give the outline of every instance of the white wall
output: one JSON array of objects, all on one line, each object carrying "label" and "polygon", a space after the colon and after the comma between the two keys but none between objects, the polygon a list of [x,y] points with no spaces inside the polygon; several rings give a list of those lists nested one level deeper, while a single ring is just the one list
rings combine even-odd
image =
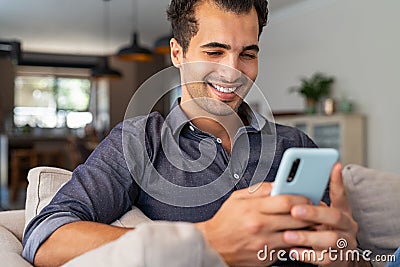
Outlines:
[{"label": "white wall", "polygon": [[353,99],[356,105],[356,111],[367,115],[367,165],[371,167],[400,173],[400,107],[400,15],[400,0],[307,0],[271,15],[270,21],[261,38],[260,67],[257,82],[266,96],[273,111],[302,110],[304,101],[300,96],[288,93],[287,87],[298,84],[300,76],[309,76],[318,70],[336,76],[334,95],[339,98],[344,95]]}]

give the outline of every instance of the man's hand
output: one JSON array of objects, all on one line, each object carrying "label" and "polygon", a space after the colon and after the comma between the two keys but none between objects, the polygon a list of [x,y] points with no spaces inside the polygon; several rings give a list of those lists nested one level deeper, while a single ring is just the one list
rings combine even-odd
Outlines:
[{"label": "man's hand", "polygon": [[291,210],[295,207],[307,206],[311,203],[307,198],[300,196],[290,196],[286,195],[271,197],[270,194],[272,186],[271,183],[262,183],[258,189],[252,192],[251,188],[235,191],[222,206],[215,216],[206,222],[198,223],[196,225],[210,245],[222,256],[228,265],[235,266],[264,266],[271,264],[276,261],[276,257],[270,259],[269,254],[265,261],[259,260],[257,256],[258,252],[267,246],[269,251],[273,250],[286,249],[292,246],[285,242],[283,236],[283,230],[292,229],[298,229],[315,226],[314,222],[305,220],[302,218],[298,219],[290,215]]},{"label": "man's hand", "polygon": [[[331,208],[324,205],[316,206],[303,204],[292,207],[291,212],[293,218],[317,224],[316,231],[303,231],[299,230],[295,231],[291,230],[285,231],[283,237],[284,242],[296,247],[292,249],[294,255],[310,255],[303,251],[309,249],[303,247],[309,247],[316,252],[316,260],[311,257],[300,258],[300,260],[322,266],[357,266],[357,262],[351,260],[351,253],[347,262],[346,260],[346,251],[351,250],[357,250],[356,234],[359,227],[352,217],[352,213],[346,196],[341,174],[341,164],[336,164],[333,169],[331,175],[330,188]],[[333,255],[338,257],[335,261],[328,253],[323,253],[323,251],[329,251],[329,248],[339,251]],[[343,262],[340,258],[340,249],[343,253]]]}]

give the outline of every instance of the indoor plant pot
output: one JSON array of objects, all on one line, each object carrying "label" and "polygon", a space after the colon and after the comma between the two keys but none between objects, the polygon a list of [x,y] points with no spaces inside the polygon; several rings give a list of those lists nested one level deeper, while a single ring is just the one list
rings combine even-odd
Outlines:
[{"label": "indoor plant pot", "polygon": [[317,109],[318,102],[324,97],[328,96],[330,94],[331,88],[334,82],[334,77],[326,75],[318,72],[314,74],[309,78],[302,78],[300,86],[294,86],[289,88],[290,92],[296,92],[300,94],[305,98],[306,103],[305,113],[312,114],[316,113]]}]

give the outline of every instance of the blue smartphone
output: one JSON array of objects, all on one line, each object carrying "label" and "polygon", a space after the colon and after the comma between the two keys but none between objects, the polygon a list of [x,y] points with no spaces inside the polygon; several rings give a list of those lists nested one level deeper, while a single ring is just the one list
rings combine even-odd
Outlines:
[{"label": "blue smartphone", "polygon": [[308,197],[314,205],[318,205],[322,198],[328,183],[331,171],[334,165],[338,161],[339,155],[338,150],[331,148],[290,148],[285,151],[278,169],[274,185],[271,192],[271,196],[286,194],[295,195],[300,195]]}]

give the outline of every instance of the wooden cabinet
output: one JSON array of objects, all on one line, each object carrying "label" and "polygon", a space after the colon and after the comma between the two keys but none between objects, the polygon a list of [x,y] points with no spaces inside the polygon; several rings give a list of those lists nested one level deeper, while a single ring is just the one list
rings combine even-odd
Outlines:
[{"label": "wooden cabinet", "polygon": [[351,114],[347,115],[343,114],[338,114],[329,116],[319,115],[305,115],[283,116],[275,116],[276,123],[297,127],[298,128],[309,135],[319,147],[326,147],[339,149],[340,154],[340,161],[344,164],[354,163],[356,164],[365,165],[366,153],[365,132],[366,134],[365,121],[365,116],[358,114]]}]

